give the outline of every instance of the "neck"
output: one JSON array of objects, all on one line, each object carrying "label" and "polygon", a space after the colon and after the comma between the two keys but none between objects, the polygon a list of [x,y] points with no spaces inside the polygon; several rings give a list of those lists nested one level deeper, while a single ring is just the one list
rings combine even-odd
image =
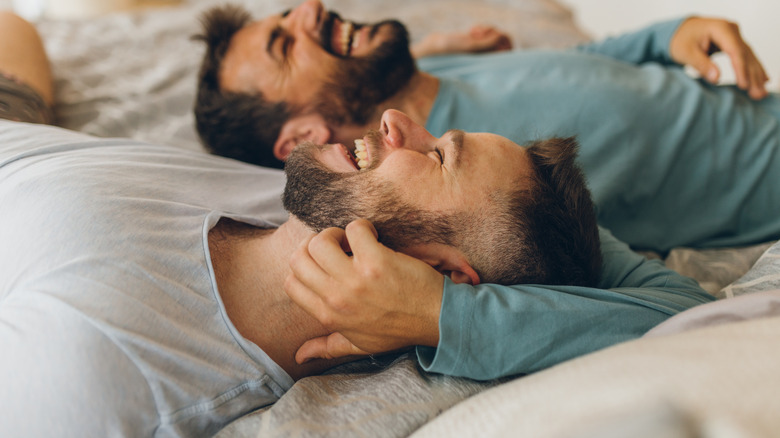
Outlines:
[{"label": "neck", "polygon": [[209,232],[209,247],[219,291],[231,321],[243,336],[256,344],[289,374],[296,380],[307,375],[319,373],[341,362],[318,360],[299,366],[294,360],[295,352],[305,341],[328,333],[320,324],[290,300],[283,290],[285,279],[290,274],[289,259],[304,238],[313,233],[295,218],[291,219],[274,231],[262,230],[243,224],[222,220]]},{"label": "neck", "polygon": [[427,73],[417,71],[406,85],[397,93],[389,99],[378,105],[376,110],[365,125],[350,125],[333,128],[333,141],[349,144],[356,138],[361,138],[367,130],[377,129],[381,120],[382,114],[389,109],[395,109],[404,113],[420,126],[425,126],[439,90],[439,79]]},{"label": "neck", "polygon": [[375,122],[380,120],[383,112],[388,109],[396,109],[404,113],[421,126],[425,126],[439,90],[439,79],[427,73],[417,71],[406,86],[380,106]]}]

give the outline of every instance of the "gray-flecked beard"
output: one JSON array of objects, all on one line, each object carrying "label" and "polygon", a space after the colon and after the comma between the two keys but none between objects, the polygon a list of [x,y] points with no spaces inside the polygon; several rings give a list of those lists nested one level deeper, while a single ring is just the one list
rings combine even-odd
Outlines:
[{"label": "gray-flecked beard", "polygon": [[331,171],[315,159],[313,153],[319,146],[309,143],[302,143],[295,148],[288,158],[285,167],[287,181],[283,196],[284,207],[305,224],[317,232],[332,226],[343,228],[352,221],[361,218],[371,221],[377,229],[381,243],[398,251],[416,244],[433,243],[452,244],[455,234],[456,215],[419,209],[402,200],[391,183],[376,180],[374,172],[368,171],[342,173]]}]

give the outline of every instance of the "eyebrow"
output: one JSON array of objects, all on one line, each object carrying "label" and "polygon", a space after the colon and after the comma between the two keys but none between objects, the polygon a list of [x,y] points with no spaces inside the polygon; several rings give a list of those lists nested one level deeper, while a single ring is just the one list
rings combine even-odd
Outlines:
[{"label": "eyebrow", "polygon": [[457,129],[453,129],[446,132],[450,135],[450,139],[453,144],[454,157],[453,158],[453,168],[459,167],[460,163],[461,154],[463,147],[465,132],[462,130]]}]

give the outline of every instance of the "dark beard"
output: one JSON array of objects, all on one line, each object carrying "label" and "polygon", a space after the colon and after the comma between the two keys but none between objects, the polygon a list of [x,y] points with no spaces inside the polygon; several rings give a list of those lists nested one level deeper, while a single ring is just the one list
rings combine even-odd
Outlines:
[{"label": "dark beard", "polygon": [[389,26],[391,37],[374,50],[369,56],[361,58],[347,58],[342,60],[334,74],[323,87],[317,99],[317,109],[329,122],[337,124],[365,124],[375,112],[379,104],[394,95],[406,85],[416,71],[416,65],[409,48],[408,32],[403,24],[395,20],[388,20],[374,25],[374,33],[381,27]]},{"label": "dark beard", "polygon": [[315,159],[312,154],[319,146],[306,142],[297,146],[290,155],[285,165],[287,180],[283,196],[283,201],[285,209],[317,232],[329,227],[344,227],[353,220],[367,216],[371,196],[359,197],[360,187],[364,187],[367,174],[357,173],[339,173],[329,170]]},{"label": "dark beard", "polygon": [[311,143],[302,143],[293,150],[284,166],[287,180],[283,196],[283,202],[285,209],[315,231],[320,231],[329,227],[344,227],[352,221],[361,218],[371,221],[379,233],[379,241],[396,251],[417,244],[432,243],[452,244],[459,218],[452,215],[421,210],[401,200],[393,186],[387,182],[377,181],[370,170],[350,173],[333,172],[317,161],[311,154],[318,146]]}]

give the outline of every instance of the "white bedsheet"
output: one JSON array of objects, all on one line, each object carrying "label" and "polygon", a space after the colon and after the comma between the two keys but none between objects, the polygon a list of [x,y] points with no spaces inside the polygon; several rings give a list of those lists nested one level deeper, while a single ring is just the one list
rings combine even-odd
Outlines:
[{"label": "white bedsheet", "polygon": [[667,336],[644,338],[603,350],[481,393],[449,410],[414,434],[415,438],[442,437],[629,437],[635,438],[668,437],[688,437],[737,438],[777,436],[780,426],[780,380],[777,375],[780,365],[780,316],[714,326]]}]

